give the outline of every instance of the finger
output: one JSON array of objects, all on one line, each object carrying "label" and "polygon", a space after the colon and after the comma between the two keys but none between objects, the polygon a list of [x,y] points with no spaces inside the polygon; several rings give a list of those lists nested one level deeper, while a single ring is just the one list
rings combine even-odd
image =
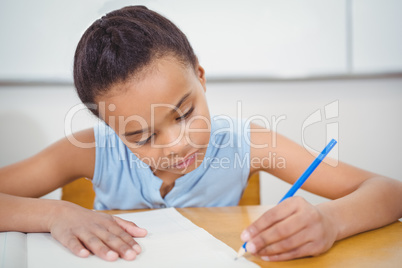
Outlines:
[{"label": "finger", "polygon": [[276,223],[288,217],[297,211],[296,206],[292,205],[291,199],[296,197],[292,197],[284,201],[266,212],[258,219],[243,231],[241,235],[241,239],[246,242],[264,230],[269,228]]},{"label": "finger", "polygon": [[[260,251],[265,248],[276,248],[276,244],[289,238],[306,228],[306,219],[296,214],[293,215],[274,225],[270,228],[260,233],[256,236],[251,239],[247,244],[247,250],[251,253],[255,253],[259,254]],[[285,242],[285,246],[291,246]]]},{"label": "finger", "polygon": [[85,246],[88,249],[94,254],[99,257],[105,260],[110,261],[114,261],[118,259],[119,255],[119,254],[112,250],[102,242],[102,240],[96,235],[92,233],[88,232],[85,232],[78,236],[78,238]]},{"label": "finger", "polygon": [[138,254],[140,254],[142,250],[138,243],[133,239],[132,235],[129,234],[118,225],[113,225],[108,228],[109,231],[119,237],[125,242]]},{"label": "finger", "polygon": [[[307,213],[295,213],[290,216],[275,224],[269,228],[265,230],[253,238],[248,242],[254,244],[256,252],[260,251],[268,245],[273,245],[281,241],[285,240],[306,229],[310,221],[310,217],[305,215]],[[287,242],[283,242],[285,247],[291,245]],[[299,237],[303,240],[307,239],[304,237]],[[253,246],[249,247],[253,248]]]},{"label": "finger", "polygon": [[89,256],[91,254],[90,253],[82,244],[77,237],[73,236],[74,235],[69,235],[69,236],[65,238],[60,240],[60,243],[71,251],[71,252],[77,256],[85,258]]},{"label": "finger", "polygon": [[285,239],[269,244],[265,246],[257,252],[258,255],[263,256],[268,256],[277,255],[292,251],[293,250],[300,247],[305,244],[309,243],[312,241],[312,237],[310,237],[309,233],[305,228],[294,235],[291,236]]},{"label": "finger", "polygon": [[113,217],[117,223],[118,223],[121,228],[131,235],[135,237],[145,237],[147,234],[147,230],[143,228],[139,227],[134,223],[130,221],[127,221],[115,216],[113,216]]},{"label": "finger", "polygon": [[[311,256],[315,256],[322,252],[320,252],[316,251],[316,247],[314,243],[310,242],[310,243],[303,244],[303,245],[292,250],[279,254],[267,256],[262,257],[263,260],[276,261],[283,261],[290,260],[303,257]],[[266,258],[263,257],[268,257]]]},{"label": "finger", "polygon": [[[126,242],[120,235],[123,235],[124,231],[117,226],[115,227],[109,226],[108,230],[107,228],[100,227],[94,230],[94,232],[99,239],[109,248],[118,253],[120,257],[126,260],[133,260],[136,258],[137,254],[133,247],[136,242],[131,238],[131,244]],[[119,235],[114,234],[113,232],[118,232]],[[110,231],[111,228],[114,231]],[[117,230],[120,229],[120,232]]]},{"label": "finger", "polygon": [[[118,217],[114,217],[115,220],[124,231],[132,236],[139,237],[145,237],[147,234],[147,230],[139,227],[135,224],[132,222],[124,220]],[[142,250],[139,244],[134,240],[130,237],[133,242],[132,245],[130,242],[130,244],[137,254],[141,254]]]},{"label": "finger", "polygon": [[134,246],[135,242],[133,236],[129,234],[118,225],[117,224],[113,224],[113,225],[107,227],[107,230],[121,239],[131,246],[131,247]]}]

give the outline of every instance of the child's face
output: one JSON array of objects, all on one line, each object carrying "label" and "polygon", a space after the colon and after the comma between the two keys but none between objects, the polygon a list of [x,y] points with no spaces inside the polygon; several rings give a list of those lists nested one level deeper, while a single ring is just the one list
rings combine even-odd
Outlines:
[{"label": "child's face", "polygon": [[150,166],[156,175],[162,175],[162,173],[185,174],[199,166],[204,158],[210,135],[210,117],[205,95],[205,78],[204,70],[200,66],[195,70],[191,67],[186,67],[171,56],[153,61],[149,67],[142,71],[140,77],[132,79],[127,82],[113,86],[108,96],[99,97],[97,100],[101,118],[112,128],[137,157]]}]

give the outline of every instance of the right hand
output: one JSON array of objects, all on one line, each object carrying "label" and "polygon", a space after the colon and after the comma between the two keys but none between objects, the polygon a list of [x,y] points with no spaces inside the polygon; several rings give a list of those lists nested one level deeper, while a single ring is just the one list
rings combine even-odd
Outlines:
[{"label": "right hand", "polygon": [[134,260],[141,251],[140,247],[133,237],[146,237],[147,231],[130,222],[117,217],[98,212],[92,211],[71,203],[63,202],[62,209],[57,209],[54,215],[49,222],[49,230],[53,237],[76,255],[82,257],[88,257],[91,252],[102,259],[109,261],[115,261],[120,257],[126,260]]}]

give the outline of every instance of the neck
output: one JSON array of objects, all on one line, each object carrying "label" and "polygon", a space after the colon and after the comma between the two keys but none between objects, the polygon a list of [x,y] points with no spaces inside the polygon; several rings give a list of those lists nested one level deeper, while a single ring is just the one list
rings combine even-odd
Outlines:
[{"label": "neck", "polygon": [[163,199],[171,190],[172,190],[175,184],[175,181],[180,177],[184,175],[180,174],[176,174],[164,171],[157,170],[153,172],[155,176],[156,176],[162,180],[163,181],[162,185],[160,189],[160,193]]}]

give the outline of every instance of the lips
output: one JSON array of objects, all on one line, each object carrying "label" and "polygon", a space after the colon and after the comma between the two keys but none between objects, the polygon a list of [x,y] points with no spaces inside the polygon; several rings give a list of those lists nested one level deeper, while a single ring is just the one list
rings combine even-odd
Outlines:
[{"label": "lips", "polygon": [[175,164],[170,167],[176,169],[181,169],[186,168],[192,164],[193,163],[194,163],[197,153],[193,153],[183,160],[178,163]]}]

